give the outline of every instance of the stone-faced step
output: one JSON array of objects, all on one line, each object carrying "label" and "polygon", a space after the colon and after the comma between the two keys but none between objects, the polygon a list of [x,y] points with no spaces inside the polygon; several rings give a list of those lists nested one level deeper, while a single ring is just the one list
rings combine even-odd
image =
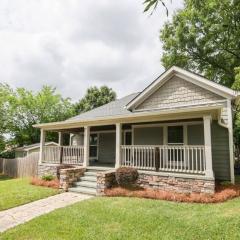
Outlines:
[{"label": "stone-faced step", "polygon": [[71,187],[73,188],[69,188],[68,191],[71,192],[84,193],[82,194],[96,195],[96,189],[92,188],[80,187]]},{"label": "stone-faced step", "polygon": [[97,183],[96,182],[82,181],[78,181],[80,182],[76,182],[75,181],[74,186],[78,187],[78,186],[82,187],[95,188],[96,190],[97,186]]}]

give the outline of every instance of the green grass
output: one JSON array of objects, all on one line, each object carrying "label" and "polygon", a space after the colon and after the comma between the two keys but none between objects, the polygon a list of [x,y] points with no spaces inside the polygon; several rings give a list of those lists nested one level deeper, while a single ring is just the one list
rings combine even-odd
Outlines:
[{"label": "green grass", "polygon": [[165,201],[129,198],[96,198],[81,202],[73,205],[42,216],[8,231],[0,235],[0,239],[19,239],[17,240],[30,239],[55,239],[59,240],[64,239],[72,240],[79,239],[97,240],[104,239],[148,240],[163,239],[181,239],[185,240],[192,239],[240,239],[240,198],[234,199],[221,204],[196,204],[178,203]]},{"label": "green grass", "polygon": [[0,175],[0,211],[20,205],[34,201],[43,198],[53,195],[58,193],[58,190],[43,187],[35,186],[34,186],[29,183],[30,179],[12,179],[6,176],[2,175]]}]

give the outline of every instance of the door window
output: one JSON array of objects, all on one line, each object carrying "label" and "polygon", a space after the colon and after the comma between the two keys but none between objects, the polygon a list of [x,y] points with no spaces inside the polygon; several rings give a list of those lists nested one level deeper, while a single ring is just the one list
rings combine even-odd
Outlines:
[{"label": "door window", "polygon": [[90,158],[97,159],[98,155],[98,135],[96,134],[90,134],[90,153],[89,151]]},{"label": "door window", "polygon": [[183,134],[183,126],[168,126],[168,144],[182,144],[184,143]]}]

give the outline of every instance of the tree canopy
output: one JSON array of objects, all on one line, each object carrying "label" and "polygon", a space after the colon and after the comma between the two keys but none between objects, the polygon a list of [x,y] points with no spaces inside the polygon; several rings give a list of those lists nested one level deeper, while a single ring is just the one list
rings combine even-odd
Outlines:
[{"label": "tree canopy", "polygon": [[107,87],[108,86],[102,86],[99,88],[95,86],[87,89],[87,91],[85,95],[75,106],[76,111],[78,114],[84,112],[91,110],[95,108],[103,105],[112,101],[116,99],[116,94],[112,89]]},{"label": "tree canopy", "polygon": [[[40,138],[40,130],[33,127],[34,124],[61,121],[65,120],[79,113],[87,111],[116,99],[116,94],[112,89],[105,86],[99,87],[101,88],[93,87],[89,88],[83,98],[76,104],[72,103],[70,98],[64,98],[56,92],[56,89],[49,86],[43,86],[41,90],[37,92],[30,91],[23,88],[12,89],[8,84],[0,84],[0,153],[5,147],[6,143],[12,145],[16,145],[20,146],[39,142]],[[53,133],[48,133],[46,137],[48,141],[57,140],[57,134]]]},{"label": "tree canopy", "polygon": [[235,80],[235,74],[234,69],[240,65],[240,7],[240,1],[236,0],[225,0],[221,1],[217,0],[207,0],[203,1],[193,0],[185,0],[184,8],[175,13],[171,21],[166,23],[161,31],[160,38],[163,43],[163,51],[162,62],[165,68],[175,65],[203,74],[206,77],[214,81],[219,82],[224,85],[230,87],[232,86]]},{"label": "tree canopy", "polygon": [[[0,133],[1,138],[3,138],[4,134],[9,136],[12,144],[22,145],[34,143],[39,142],[39,130],[34,128],[33,129],[33,125],[39,123],[44,123],[64,120],[74,115],[75,111],[70,99],[66,98],[67,99],[62,98],[60,94],[57,94],[55,88],[44,86],[40,91],[36,93],[27,90],[23,88],[19,88],[15,90],[11,89],[8,85],[3,85],[3,83],[0,87],[0,111],[5,114],[1,114],[0,122],[2,131]],[[56,138],[51,134],[48,136],[48,140],[52,140]]]}]

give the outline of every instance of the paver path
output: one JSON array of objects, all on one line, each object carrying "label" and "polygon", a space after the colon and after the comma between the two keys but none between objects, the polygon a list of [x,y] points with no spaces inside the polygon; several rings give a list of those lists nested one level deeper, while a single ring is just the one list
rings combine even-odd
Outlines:
[{"label": "paver path", "polygon": [[2,211],[0,211],[0,232],[3,232],[13,227],[31,220],[32,219],[39,216],[50,212],[56,209],[64,207],[83,200],[91,198],[92,196],[82,194],[68,192],[64,193],[63,193],[43,199],[39,200],[20,206],[6,210]]}]

